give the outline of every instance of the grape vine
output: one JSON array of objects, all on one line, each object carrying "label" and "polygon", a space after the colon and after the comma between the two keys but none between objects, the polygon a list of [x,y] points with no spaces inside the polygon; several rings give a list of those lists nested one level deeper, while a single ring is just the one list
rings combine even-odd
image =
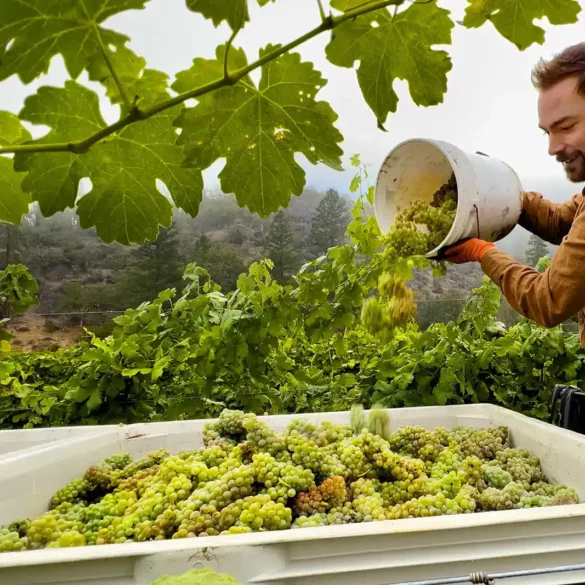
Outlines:
[{"label": "grape vine", "polygon": [[[104,241],[128,244],[155,240],[160,226],[170,226],[174,206],[194,217],[198,212],[203,190],[202,172],[219,159],[226,159],[219,177],[223,192],[235,194],[239,204],[265,217],[288,204],[292,196],[302,194],[306,173],[294,158],[298,152],[311,164],[322,163],[336,170],[342,169],[342,136],[335,126],[337,116],[329,104],[317,98],[326,81],[322,74],[293,50],[322,33],[334,32],[325,50],[331,65],[350,68],[358,61],[357,80],[380,128],[397,108],[398,98],[392,87],[395,79],[407,80],[412,99],[419,106],[439,105],[447,88],[447,76],[452,66],[448,53],[435,45],[449,46],[454,22],[449,11],[432,2],[407,2],[403,0],[330,0],[329,11],[322,1],[317,2],[319,22],[305,34],[285,44],[268,44],[253,60],[236,44],[238,32],[251,22],[248,0],[217,0],[212,3],[186,1],[187,9],[200,14],[216,26],[226,23],[231,31],[212,59],[195,58],[192,67],[171,78],[163,72],[149,69],[145,60],[130,50],[127,36],[106,27],[110,18],[130,9],[148,9],[148,0],[112,0],[104,4],[63,0],[4,0],[0,9],[0,82],[16,75],[27,85],[48,71],[53,57],[62,56],[70,78],[63,87],[42,87],[26,99],[20,113],[0,112],[0,156],[0,169],[0,221],[18,225],[34,201],[46,217],[68,208],[76,208],[82,228],[94,228]],[[544,32],[533,22],[546,16],[554,24],[576,23],[580,9],[578,0],[559,0],[553,8],[542,0],[534,1],[529,9],[520,8],[521,0],[487,3],[477,0],[469,0],[463,26],[476,28],[490,21],[501,34],[522,49],[536,42],[543,42]],[[105,88],[108,99],[121,109],[119,119],[111,125],[104,122],[97,94],[77,81],[83,72]],[[46,135],[34,141],[22,122],[50,127]],[[77,198],[81,180],[90,179],[92,190]],[[260,71],[260,83],[256,87],[249,74]],[[192,98],[198,104],[186,106]]]}]

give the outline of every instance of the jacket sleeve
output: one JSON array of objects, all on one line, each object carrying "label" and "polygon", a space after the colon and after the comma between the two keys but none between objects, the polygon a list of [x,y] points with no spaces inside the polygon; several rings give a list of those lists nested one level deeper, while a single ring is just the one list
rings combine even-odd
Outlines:
[{"label": "jacket sleeve", "polygon": [[[543,326],[552,327],[562,323],[585,307],[585,203],[576,212],[567,236],[563,239],[553,258],[550,268],[541,273],[531,268],[520,264],[501,251],[493,249],[486,253],[481,263],[483,271],[497,284],[512,307],[524,316]],[[564,230],[569,214],[569,205],[553,207],[548,203],[538,211],[540,203],[532,201],[531,205],[536,205],[538,222],[534,225],[553,230],[548,232],[557,236]]]},{"label": "jacket sleeve", "polygon": [[543,198],[541,194],[533,192],[525,192],[523,202],[523,208],[519,223],[525,229],[554,245],[560,245],[563,238],[568,234],[577,211],[583,199],[583,194],[576,195],[568,201],[561,203],[554,203]]}]

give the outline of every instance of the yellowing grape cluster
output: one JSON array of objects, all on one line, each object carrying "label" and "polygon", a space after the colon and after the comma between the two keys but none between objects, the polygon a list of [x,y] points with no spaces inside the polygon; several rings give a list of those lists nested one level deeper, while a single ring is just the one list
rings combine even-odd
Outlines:
[{"label": "yellowing grape cluster", "polygon": [[35,549],[187,538],[420,517],[425,517],[578,503],[574,490],[547,482],[538,459],[522,449],[510,448],[507,427],[485,429],[401,427],[391,433],[386,411],[373,411],[368,420],[357,410],[352,413],[352,426],[294,420],[285,432],[276,432],[254,415],[238,411],[224,411],[217,422],[207,424],[204,433],[205,447],[173,455],[161,450],[132,462],[128,454],[115,455],[89,468],[85,476],[74,480],[54,494],[49,511],[36,518],[19,520],[0,529],[0,550],[7,552]]}]

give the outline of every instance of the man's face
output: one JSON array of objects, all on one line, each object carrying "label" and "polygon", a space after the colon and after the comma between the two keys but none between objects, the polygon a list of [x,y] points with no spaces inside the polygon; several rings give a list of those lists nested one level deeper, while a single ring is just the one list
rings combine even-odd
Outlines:
[{"label": "man's face", "polygon": [[549,154],[562,163],[566,174],[571,182],[585,182],[585,97],[577,92],[577,77],[570,77],[545,90],[540,91],[538,103],[538,111],[540,127],[549,135]]}]

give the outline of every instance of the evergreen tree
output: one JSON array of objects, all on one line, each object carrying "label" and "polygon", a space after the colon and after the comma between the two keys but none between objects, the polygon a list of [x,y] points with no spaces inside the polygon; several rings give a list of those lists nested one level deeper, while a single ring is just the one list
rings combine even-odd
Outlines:
[{"label": "evergreen tree", "polygon": [[203,235],[196,241],[192,257],[192,262],[206,269],[214,282],[220,285],[224,293],[235,289],[238,277],[247,270],[249,262],[240,247],[228,243],[218,242],[212,242],[209,237]]},{"label": "evergreen tree", "polygon": [[181,256],[179,248],[179,235],[174,221],[169,229],[161,229],[157,241],[147,243],[133,250],[128,266],[117,281],[116,285],[121,295],[130,296],[133,300],[131,306],[147,301],[152,301],[163,289],[174,288],[180,293],[183,284],[182,279],[185,263]]},{"label": "evergreen tree", "polygon": [[270,229],[264,241],[264,249],[266,254],[274,263],[273,275],[275,279],[281,282],[285,282],[289,279],[292,272],[297,268],[298,260],[298,256],[294,234],[291,228],[288,220],[283,211],[281,209],[274,217],[271,224]]},{"label": "evergreen tree", "polygon": [[540,259],[546,256],[550,256],[550,251],[547,243],[537,236],[535,235],[531,235],[528,241],[526,252],[526,261],[531,267],[536,267]]},{"label": "evergreen tree", "polygon": [[312,220],[311,233],[311,247],[314,254],[318,256],[326,252],[329,248],[343,244],[345,239],[345,233],[349,220],[349,211],[345,200],[341,197],[337,191],[333,189],[329,189],[324,197],[319,204]]}]

